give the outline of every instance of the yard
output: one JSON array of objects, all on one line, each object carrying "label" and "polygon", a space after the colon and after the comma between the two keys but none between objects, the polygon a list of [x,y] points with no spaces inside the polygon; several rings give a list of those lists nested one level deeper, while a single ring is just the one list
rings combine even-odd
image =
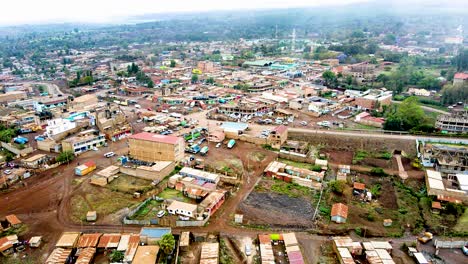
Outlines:
[{"label": "yard", "polygon": [[168,188],[167,188],[157,195],[160,197],[166,199],[170,199],[188,203],[195,203],[193,200],[188,197],[184,196],[183,193],[174,189]]},{"label": "yard", "polygon": [[155,200],[151,200],[147,202],[145,206],[143,206],[135,213],[131,219],[134,220],[145,220],[158,219],[157,214],[161,209],[161,205],[162,203]]}]

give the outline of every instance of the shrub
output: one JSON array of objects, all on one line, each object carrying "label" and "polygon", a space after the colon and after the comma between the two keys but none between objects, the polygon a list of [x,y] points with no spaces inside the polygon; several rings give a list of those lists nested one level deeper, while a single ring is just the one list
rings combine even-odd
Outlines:
[{"label": "shrub", "polygon": [[370,211],[367,215],[367,220],[372,222],[375,221],[375,217]]},{"label": "shrub", "polygon": [[377,176],[387,176],[387,175],[383,169],[384,168],[377,167],[375,167],[371,169],[371,174]]},{"label": "shrub", "polygon": [[331,181],[330,183],[330,187],[333,192],[340,194],[342,194],[346,185],[346,182],[342,181]]},{"label": "shrub", "polygon": [[311,166],[311,168],[312,171],[321,172],[322,170],[322,169],[320,165],[315,165]]}]

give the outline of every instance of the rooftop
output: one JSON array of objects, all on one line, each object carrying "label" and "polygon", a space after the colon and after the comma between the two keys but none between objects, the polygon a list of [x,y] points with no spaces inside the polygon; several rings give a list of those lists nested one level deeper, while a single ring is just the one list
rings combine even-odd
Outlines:
[{"label": "rooftop", "polygon": [[64,232],[56,244],[56,247],[74,247],[80,235],[80,233],[78,232]]},{"label": "rooftop", "polygon": [[161,143],[172,144],[177,144],[181,138],[174,136],[167,135],[163,135],[146,132],[140,132],[142,133],[135,134],[129,137],[129,139],[132,139],[149,141]]},{"label": "rooftop", "polygon": [[146,236],[152,238],[161,238],[163,235],[172,233],[171,232],[171,228],[166,228],[148,227],[143,227],[140,232],[140,236]]},{"label": "rooftop", "polygon": [[78,241],[77,247],[79,248],[96,247],[99,241],[99,238],[103,235],[100,233],[95,233],[93,234],[85,234],[81,235]]},{"label": "rooftop", "polygon": [[139,246],[137,250],[136,251],[134,258],[132,262],[134,264],[139,264],[156,263],[157,255],[159,251],[159,246]]},{"label": "rooftop", "polygon": [[347,218],[348,214],[348,206],[344,204],[340,203],[336,203],[332,205],[331,216],[340,216],[346,218]]}]

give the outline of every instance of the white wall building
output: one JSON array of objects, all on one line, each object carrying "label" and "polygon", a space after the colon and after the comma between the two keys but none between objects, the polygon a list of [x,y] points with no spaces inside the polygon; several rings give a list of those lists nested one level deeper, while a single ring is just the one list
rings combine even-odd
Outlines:
[{"label": "white wall building", "polygon": [[46,129],[46,132],[48,136],[53,136],[67,131],[76,128],[76,123],[71,121],[67,119],[57,118],[59,119],[55,119],[47,121],[48,125]]}]

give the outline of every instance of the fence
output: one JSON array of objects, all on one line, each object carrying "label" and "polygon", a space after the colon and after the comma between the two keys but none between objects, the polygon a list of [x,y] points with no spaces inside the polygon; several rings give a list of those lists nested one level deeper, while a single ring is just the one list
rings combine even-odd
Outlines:
[{"label": "fence", "polygon": [[437,248],[458,248],[460,249],[467,244],[468,244],[468,240],[466,241],[461,240],[455,241],[449,241],[435,240],[434,245]]}]

